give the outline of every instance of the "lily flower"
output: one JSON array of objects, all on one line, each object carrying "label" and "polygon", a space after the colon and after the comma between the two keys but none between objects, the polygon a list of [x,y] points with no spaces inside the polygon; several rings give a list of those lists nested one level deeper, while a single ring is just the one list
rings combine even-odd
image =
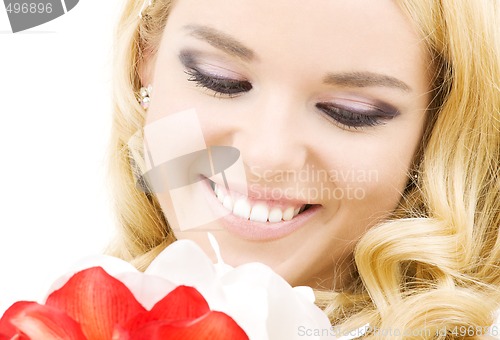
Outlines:
[{"label": "lily flower", "polygon": [[152,339],[248,339],[248,337],[232,318],[222,312],[211,311],[205,299],[195,288],[181,285],[177,287],[156,303],[151,310],[146,310],[123,283],[110,275],[100,267],[92,267],[79,272],[72,276],[63,287],[50,294],[44,305],[33,302],[17,302],[8,309],[0,321],[0,339],[61,339],[76,340],[99,339],[128,339],[133,340]]},{"label": "lily flower", "polygon": [[[249,263],[234,268],[224,263],[216,239],[209,233],[209,238],[217,257],[217,263],[212,263],[208,256],[192,241],[180,240],[173,243],[157,256],[143,274],[127,262],[110,256],[100,256],[88,258],[55,282],[43,304],[25,301],[15,303],[8,309],[0,320],[0,340],[50,339],[85,340],[101,339],[105,340],[176,339],[250,339],[254,340],[295,339],[338,339],[327,331],[332,329],[327,316],[314,303],[314,293],[310,287],[292,287],[269,267],[260,263]],[[300,333],[300,329],[318,330],[309,336]],[[338,338],[344,340],[357,338],[349,337]]]}]

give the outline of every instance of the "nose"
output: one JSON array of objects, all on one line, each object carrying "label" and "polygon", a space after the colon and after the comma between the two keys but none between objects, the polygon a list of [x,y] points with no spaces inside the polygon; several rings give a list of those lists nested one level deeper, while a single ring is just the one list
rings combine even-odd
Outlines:
[{"label": "nose", "polygon": [[307,134],[300,129],[304,127],[302,123],[303,116],[301,111],[305,106],[292,97],[275,93],[256,102],[254,106],[242,113],[238,126],[233,135],[233,146],[240,150],[243,161],[250,174],[256,175],[267,180],[272,180],[274,176],[295,171],[303,168],[307,157],[307,144],[305,139]]}]

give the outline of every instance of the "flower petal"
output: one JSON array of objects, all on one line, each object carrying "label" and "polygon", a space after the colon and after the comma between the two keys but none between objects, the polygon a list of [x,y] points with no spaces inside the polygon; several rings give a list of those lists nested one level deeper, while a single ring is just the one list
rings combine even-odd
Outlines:
[{"label": "flower petal", "polygon": [[178,240],[170,245],[155,258],[145,272],[147,274],[159,276],[178,285],[186,285],[194,287],[201,291],[201,288],[210,287],[212,282],[216,277],[214,266],[205,253],[193,241],[187,240]]},{"label": "flower petal", "polygon": [[172,291],[177,285],[173,284],[173,283],[162,278],[142,273],[128,272],[113,275],[115,278],[125,284],[130,290],[142,306],[148,310],[152,309],[154,305]]},{"label": "flower petal", "polygon": [[248,340],[248,336],[234,320],[225,313],[215,311],[211,311],[200,318],[190,321],[182,321],[173,323],[163,322],[152,323],[144,327],[139,329],[131,335],[130,340],[159,340],[163,339],[176,340]]},{"label": "flower petal", "polygon": [[150,312],[153,316],[159,320],[166,320],[173,319],[178,320],[198,318],[211,311],[208,304],[204,298],[195,288],[186,286],[179,286],[162,299],[156,304]]},{"label": "flower petal", "polygon": [[[240,266],[222,276],[221,281],[228,304],[224,306],[216,307],[210,305],[212,309],[223,311],[235,319],[252,339],[303,339],[296,330],[300,327],[315,329],[329,329],[331,326],[325,313],[310,300],[314,298],[306,288],[293,289],[283,278],[278,275],[269,267],[260,263],[249,263]],[[313,337],[309,339],[319,339],[319,337]]]},{"label": "flower petal", "polygon": [[[184,285],[196,288],[205,298],[212,309],[218,309],[217,307],[227,303],[220,283],[217,276],[216,267],[212,263],[210,259],[196,243],[190,240],[178,240],[170,245],[157,256],[144,273],[157,276],[169,281],[177,285]],[[228,266],[224,264],[220,266]]]},{"label": "flower petal", "polygon": [[125,327],[130,333],[148,323],[157,321],[170,322],[176,322],[186,320],[194,320],[210,312],[208,304],[201,294],[194,287],[182,286],[178,286],[154,306],[150,312],[142,313],[133,319],[129,321]]},{"label": "flower petal", "polygon": [[142,274],[133,266],[129,263],[113,256],[103,255],[93,255],[82,259],[72,266],[65,275],[58,278],[51,286],[47,293],[47,295],[44,300],[53,292],[64,286],[69,279],[77,273],[86,269],[94,267],[101,267],[110,275],[118,279],[123,282],[129,287],[127,283],[116,276],[125,273],[135,273],[139,275]]},{"label": "flower petal", "polygon": [[296,286],[292,288],[296,293],[300,294],[308,301],[312,303],[314,303],[316,299],[315,296],[314,292],[312,288],[308,286]]},{"label": "flower petal", "polygon": [[18,339],[27,339],[27,337],[23,337],[18,329],[12,323],[12,318],[16,317],[20,313],[28,307],[32,305],[37,305],[37,302],[25,301],[20,301],[15,303],[7,309],[0,320],[0,340],[4,335],[8,340],[17,335],[21,336]]},{"label": "flower petal", "polygon": [[6,339],[27,339],[82,340],[86,339],[78,323],[72,319],[65,313],[55,308],[38,304],[33,302],[19,302],[10,307],[0,322],[0,330]]},{"label": "flower petal", "polygon": [[101,267],[94,267],[82,271],[76,274],[60,289],[52,293],[48,298],[46,304],[60,309],[64,311],[75,320],[79,322],[85,335],[90,339],[108,339],[112,336],[115,326],[125,325],[126,321],[145,310],[135,298],[131,292],[124,284],[108,274]]},{"label": "flower petal", "polygon": [[174,320],[191,319],[196,319],[211,311],[207,302],[203,297],[195,288],[186,286],[179,286],[172,291],[154,306],[150,313],[161,320],[176,319]]},{"label": "flower petal", "polygon": [[114,257],[105,255],[95,255],[83,259],[73,266],[68,273],[58,278],[52,285],[45,299],[54,291],[59,289],[76,273],[92,267],[101,267],[107,273],[123,283],[130,289],[136,299],[147,309],[151,309],[154,305],[157,302],[176,287],[176,285],[162,278],[144,274],[133,267],[130,263]]}]

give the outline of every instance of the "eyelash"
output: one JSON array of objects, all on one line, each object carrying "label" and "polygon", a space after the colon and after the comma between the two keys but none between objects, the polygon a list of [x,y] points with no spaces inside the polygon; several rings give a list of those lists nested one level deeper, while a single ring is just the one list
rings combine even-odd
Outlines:
[{"label": "eyelash", "polygon": [[[316,108],[323,112],[329,117],[333,119],[333,123],[343,129],[359,129],[365,127],[372,127],[385,124],[383,119],[388,117],[381,117],[381,112],[377,110],[369,111],[366,113],[361,113],[354,111],[341,108],[328,103],[317,103]],[[194,68],[189,68],[184,72],[189,76],[188,81],[195,82],[197,86],[205,88],[213,91],[215,96],[226,96],[230,98],[235,97],[244,92],[248,92],[253,88],[251,83],[247,81],[237,80],[207,75]]]},{"label": "eyelash", "polygon": [[351,110],[344,109],[329,103],[319,103],[315,105],[317,108],[328,116],[333,119],[335,124],[342,128],[347,129],[357,129],[365,127],[372,127],[385,124],[384,120],[390,119],[390,117],[386,117],[382,115],[381,111],[376,110],[368,111],[362,113]]},{"label": "eyelash", "polygon": [[219,95],[223,96],[234,97],[241,93],[250,91],[252,87],[251,83],[247,81],[236,80],[227,78],[210,76],[202,73],[196,69],[190,68],[184,72],[189,75],[188,81],[195,82],[197,86],[206,88],[210,90],[214,91],[215,95]]}]

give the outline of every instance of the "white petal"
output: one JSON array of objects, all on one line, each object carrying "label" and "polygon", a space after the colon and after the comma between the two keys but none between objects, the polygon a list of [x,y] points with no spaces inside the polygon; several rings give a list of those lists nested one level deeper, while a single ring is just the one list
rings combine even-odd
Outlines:
[{"label": "white petal", "polygon": [[224,285],[223,288],[228,303],[220,309],[212,308],[223,312],[232,317],[251,339],[268,340],[267,329],[268,303],[268,293],[264,287],[256,287],[251,285],[247,285],[243,283],[236,283],[233,285]]},{"label": "white petal", "polygon": [[293,287],[293,290],[298,293],[303,295],[306,299],[312,303],[316,302],[315,301],[315,297],[314,292],[312,288],[308,286],[295,286],[297,287]]},{"label": "white petal", "polygon": [[205,298],[210,306],[210,302],[219,304],[223,303],[224,299],[221,287],[217,280],[216,271],[211,261],[196,243],[190,240],[178,240],[170,245],[155,258],[145,272],[147,274],[160,277],[169,281],[177,285],[182,285],[191,286],[197,289]]},{"label": "white petal", "polygon": [[202,284],[207,281],[215,280],[215,271],[212,263],[207,256],[193,241],[187,240],[178,240],[170,245],[155,258],[145,272],[147,274],[159,276],[177,284],[189,285],[198,284]]},{"label": "white petal", "polygon": [[350,332],[349,335],[342,336],[339,338],[336,339],[338,340],[349,340],[356,339],[364,335],[368,329],[369,327],[369,323],[368,323],[363,326],[357,329]]},{"label": "white petal", "polygon": [[[224,288],[229,283],[236,285],[240,282],[244,285],[248,285],[246,289],[264,289],[267,293],[268,299],[267,304],[268,308],[267,329],[267,335],[269,339],[307,339],[303,335],[299,335],[299,327],[304,327],[310,329],[322,329],[331,330],[331,325],[326,315],[321,309],[311,302],[312,298],[305,288],[294,289],[281,277],[270,268],[260,263],[249,263],[236,268],[222,278]],[[250,324],[241,317],[242,321],[241,326],[246,331]],[[316,337],[310,337],[309,339],[316,339]],[[281,320],[287,320],[286,324]]]}]

